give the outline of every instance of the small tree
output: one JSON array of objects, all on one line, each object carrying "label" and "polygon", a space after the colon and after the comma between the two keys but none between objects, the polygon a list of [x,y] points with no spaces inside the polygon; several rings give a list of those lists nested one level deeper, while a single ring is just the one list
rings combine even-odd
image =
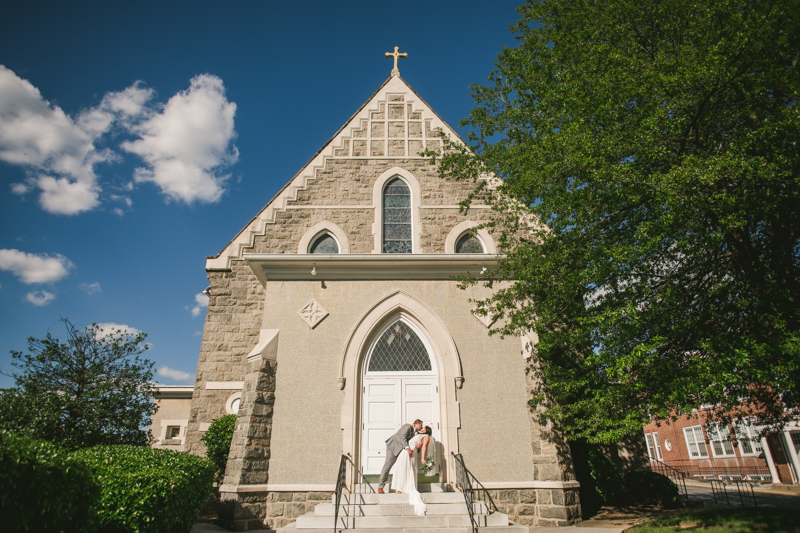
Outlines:
[{"label": "small tree", "polygon": [[224,475],[236,422],[237,415],[231,414],[213,420],[210,425],[209,428],[201,438],[206,447],[206,456],[214,462],[217,468],[217,475],[218,481],[221,481]]},{"label": "small tree", "polygon": [[21,371],[13,374],[17,388],[0,392],[0,428],[33,435],[71,448],[88,447],[100,444],[122,444],[145,445],[149,442],[149,433],[146,429],[155,410],[154,400],[155,386],[151,383],[153,362],[139,357],[148,348],[144,343],[145,333],[132,334],[119,329],[108,332],[96,324],[82,329],[63,317],[68,339],[63,343],[48,333],[44,339],[28,338],[28,353],[12,351],[13,366]]}]

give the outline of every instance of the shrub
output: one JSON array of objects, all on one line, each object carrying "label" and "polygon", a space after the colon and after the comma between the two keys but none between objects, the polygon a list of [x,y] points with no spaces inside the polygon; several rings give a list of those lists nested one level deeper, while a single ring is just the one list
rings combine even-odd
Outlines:
[{"label": "shrub", "polygon": [[0,430],[0,514],[3,519],[3,531],[66,532],[90,532],[95,530],[97,523],[96,506],[100,496],[100,490],[90,472],[80,460],[66,450],[48,442]]},{"label": "shrub", "polygon": [[101,485],[102,493],[98,508],[101,532],[134,531],[141,533],[180,533],[189,531],[211,493],[214,474],[214,464],[207,459],[181,452],[126,445],[100,446],[82,450],[77,453],[91,470]]},{"label": "shrub", "polygon": [[677,486],[667,477],[651,471],[642,470],[630,471],[625,476],[625,485],[631,502],[642,505],[660,505],[666,508],[670,508],[679,507],[682,503]]},{"label": "shrub", "polygon": [[206,447],[206,456],[213,461],[217,469],[217,478],[220,482],[224,475],[236,421],[238,415],[230,414],[213,420],[209,428],[201,438]]},{"label": "shrub", "polygon": [[624,503],[626,498],[624,482],[622,474],[615,464],[610,460],[599,445],[588,443],[584,440],[570,441],[570,446],[577,480],[580,482],[580,498],[583,517],[587,518],[595,514],[603,505],[610,504],[615,505]]}]

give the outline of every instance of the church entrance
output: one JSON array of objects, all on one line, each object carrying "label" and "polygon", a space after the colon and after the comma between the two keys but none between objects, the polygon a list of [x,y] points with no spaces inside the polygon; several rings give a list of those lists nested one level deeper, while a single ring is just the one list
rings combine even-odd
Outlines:
[{"label": "church entrance", "polygon": [[433,437],[438,442],[440,438],[440,409],[437,370],[427,341],[410,320],[402,316],[392,322],[375,336],[365,366],[363,382],[361,456],[362,472],[366,475],[378,475],[385,460],[385,441],[404,424],[419,419],[432,428]]}]

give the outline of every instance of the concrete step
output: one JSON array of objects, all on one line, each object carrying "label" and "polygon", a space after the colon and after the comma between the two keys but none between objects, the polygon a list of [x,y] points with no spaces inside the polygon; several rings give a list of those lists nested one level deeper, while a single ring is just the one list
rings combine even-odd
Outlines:
[{"label": "concrete step", "polygon": [[[343,494],[341,503],[346,504],[404,504],[408,503],[408,495],[392,493],[390,494],[382,494],[369,493],[365,494]],[[464,503],[464,497],[462,493],[452,492],[445,492],[439,493],[434,492],[430,493],[421,493],[422,500],[426,503]],[[332,496],[331,503],[335,503],[335,496]]]},{"label": "concrete step", "polygon": [[[406,500],[405,504],[380,505],[376,504],[358,505],[340,505],[339,516],[414,516],[414,508]],[[458,503],[439,504],[435,503],[427,504],[427,515],[455,515],[460,514],[467,515],[467,508],[463,500]],[[317,505],[314,511],[315,516],[334,516],[335,508],[334,504],[325,503]],[[481,503],[474,503],[473,508],[475,514],[488,514],[488,505]]]},{"label": "concrete step", "polygon": [[[479,533],[528,533],[530,529],[526,526],[522,526],[517,524],[511,524],[505,527],[495,527],[481,528]],[[416,533],[420,531],[418,528],[400,528],[396,529],[380,528],[374,529],[361,529],[353,530],[359,533]],[[471,527],[450,527],[446,528],[431,528],[423,529],[424,533],[472,533]],[[291,533],[299,531],[303,533],[331,533],[331,529],[297,529],[295,522],[277,530],[278,532]]]},{"label": "concrete step", "polygon": [[[408,528],[419,529],[462,527],[472,527],[469,515],[459,515],[404,516],[379,516],[339,517],[336,522],[337,529],[404,529]],[[296,522],[298,530],[305,529],[333,529],[335,524],[332,516],[315,516],[312,512],[299,517]],[[507,527],[509,523],[507,515],[500,513],[495,513],[491,515],[479,515],[475,517],[479,527]]]},{"label": "concrete step", "polygon": [[[446,492],[447,486],[445,483],[418,483],[417,488],[420,493],[433,492]],[[356,484],[354,490],[358,493],[377,493],[378,483],[372,484]]]}]

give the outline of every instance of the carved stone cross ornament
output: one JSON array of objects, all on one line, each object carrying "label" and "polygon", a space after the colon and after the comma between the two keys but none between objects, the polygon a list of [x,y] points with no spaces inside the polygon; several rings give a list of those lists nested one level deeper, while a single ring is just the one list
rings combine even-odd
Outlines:
[{"label": "carved stone cross ornament", "polygon": [[395,45],[393,53],[386,52],[385,57],[394,57],[394,67],[391,73],[392,76],[399,75],[398,62],[398,58],[407,58],[408,54],[406,53],[399,53],[399,47]]}]

